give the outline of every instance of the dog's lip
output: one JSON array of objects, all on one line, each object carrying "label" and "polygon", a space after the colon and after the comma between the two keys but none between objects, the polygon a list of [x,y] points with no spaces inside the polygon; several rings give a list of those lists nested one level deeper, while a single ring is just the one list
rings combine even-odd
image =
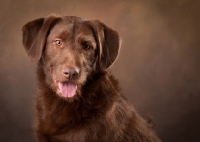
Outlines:
[{"label": "dog's lip", "polygon": [[54,82],[56,89],[56,93],[62,97],[67,98],[71,98],[75,96],[76,95],[76,91],[78,87],[76,86],[78,86],[77,83],[73,80],[58,80],[53,73],[54,72],[51,72],[52,76],[52,78]]},{"label": "dog's lip", "polygon": [[54,79],[54,82],[57,87],[59,83],[66,84],[73,84],[77,86],[77,83],[74,81],[61,81]]},{"label": "dog's lip", "polygon": [[58,94],[63,97],[66,98],[71,98],[75,96],[76,94],[77,86],[78,85],[72,82],[68,81],[61,82],[56,80],[55,82],[57,89],[57,94]]}]

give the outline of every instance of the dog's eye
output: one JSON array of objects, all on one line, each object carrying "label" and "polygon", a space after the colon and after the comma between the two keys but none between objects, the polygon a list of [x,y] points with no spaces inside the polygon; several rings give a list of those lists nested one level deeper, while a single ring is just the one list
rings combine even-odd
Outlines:
[{"label": "dog's eye", "polygon": [[60,40],[55,40],[55,44],[58,46],[61,46],[62,45],[62,41]]},{"label": "dog's eye", "polygon": [[88,50],[92,48],[92,46],[90,44],[86,43],[83,44],[83,49],[86,50]]}]

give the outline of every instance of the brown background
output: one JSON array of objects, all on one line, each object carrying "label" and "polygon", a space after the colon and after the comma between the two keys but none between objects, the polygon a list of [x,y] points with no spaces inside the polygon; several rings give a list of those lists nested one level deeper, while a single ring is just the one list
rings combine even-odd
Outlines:
[{"label": "brown background", "polygon": [[0,100],[0,142],[34,142],[31,130],[31,124],[33,120],[33,106],[34,92],[36,91],[35,70],[35,63],[31,63],[26,56],[21,43],[22,39],[21,28],[28,21],[45,16],[51,13],[63,15],[74,15],[90,19],[98,19],[119,32],[123,40],[120,56],[113,66],[112,71],[120,81],[121,87],[124,93],[141,115],[152,115],[156,126],[156,130],[160,138],[165,142],[195,142],[200,141],[200,41],[200,2],[197,0],[147,0],[109,0],[105,1],[99,0],[45,0],[41,1],[37,0],[0,0]]}]

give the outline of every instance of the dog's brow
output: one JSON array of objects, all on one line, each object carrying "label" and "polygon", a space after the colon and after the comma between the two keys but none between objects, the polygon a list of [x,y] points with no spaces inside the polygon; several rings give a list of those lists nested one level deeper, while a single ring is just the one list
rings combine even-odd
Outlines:
[{"label": "dog's brow", "polygon": [[88,34],[82,33],[80,33],[78,38],[82,40],[90,41],[94,41],[94,39],[93,35],[89,33],[90,34],[86,33]]},{"label": "dog's brow", "polygon": [[88,36],[82,35],[79,40],[79,41],[83,42],[87,42],[93,45],[93,46],[97,45],[95,43],[95,41],[94,37],[93,37],[89,35]]},{"label": "dog's brow", "polygon": [[61,32],[58,36],[58,38],[61,38],[63,40],[67,39],[70,35],[71,34],[67,31],[65,31]]},{"label": "dog's brow", "polygon": [[94,41],[94,38],[90,36],[83,36],[85,37],[81,37],[81,39],[87,41],[92,41],[90,42]]}]

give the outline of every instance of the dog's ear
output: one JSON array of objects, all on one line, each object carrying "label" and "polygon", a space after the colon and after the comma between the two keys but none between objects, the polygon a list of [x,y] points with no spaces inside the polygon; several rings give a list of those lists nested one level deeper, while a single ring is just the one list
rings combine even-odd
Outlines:
[{"label": "dog's ear", "polygon": [[22,29],[23,37],[23,43],[26,53],[31,60],[35,61],[39,61],[42,55],[43,49],[46,42],[46,39],[48,35],[50,30],[60,18],[56,16],[52,15],[45,18],[36,19],[36,20],[29,22],[25,25],[24,25]]},{"label": "dog's ear", "polygon": [[105,70],[111,66],[116,59],[119,53],[120,48],[121,44],[121,39],[118,33],[118,32],[115,31],[108,27],[104,24],[101,22],[97,20],[93,20],[95,21],[92,21],[94,25],[95,29],[96,39],[97,37],[98,53],[99,60],[98,62],[100,70]]}]

